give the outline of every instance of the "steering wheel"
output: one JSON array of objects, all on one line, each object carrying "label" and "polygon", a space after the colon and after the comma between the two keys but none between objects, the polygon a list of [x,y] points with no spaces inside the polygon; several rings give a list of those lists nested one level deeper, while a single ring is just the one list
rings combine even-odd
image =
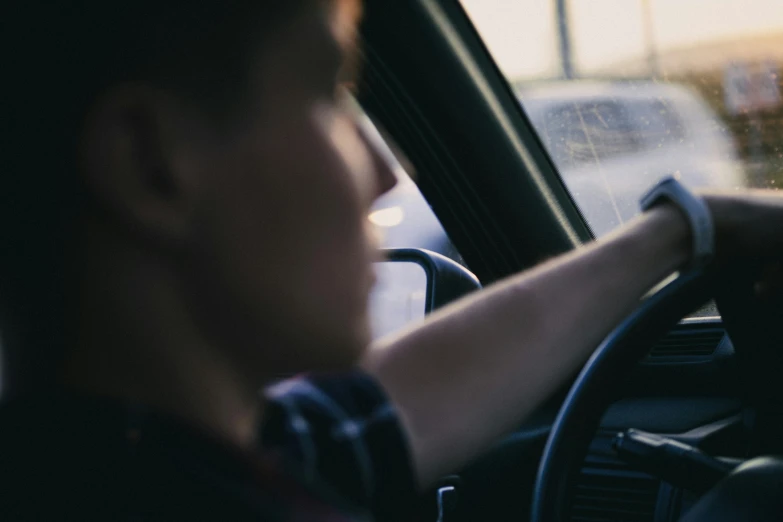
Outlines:
[{"label": "steering wheel", "polygon": [[[566,522],[571,489],[601,418],[618,391],[610,383],[616,382],[616,376],[626,375],[640,359],[648,353],[655,341],[664,335],[683,317],[713,297],[717,297],[724,324],[736,348],[741,374],[748,376],[742,381],[747,398],[780,397],[781,393],[775,386],[776,371],[783,368],[783,333],[770,330],[770,325],[778,325],[783,317],[782,302],[760,304],[754,294],[753,283],[758,270],[747,268],[740,277],[727,278],[704,270],[684,274],[644,301],[639,308],[608,336],[587,362],[572,386],[554,422],[541,459],[532,501],[531,522]],[[783,459],[767,457],[750,460],[739,466],[703,496],[682,520],[689,522],[713,522],[743,520],[765,521],[783,520]],[[780,416],[770,416],[770,426],[779,422]]]}]

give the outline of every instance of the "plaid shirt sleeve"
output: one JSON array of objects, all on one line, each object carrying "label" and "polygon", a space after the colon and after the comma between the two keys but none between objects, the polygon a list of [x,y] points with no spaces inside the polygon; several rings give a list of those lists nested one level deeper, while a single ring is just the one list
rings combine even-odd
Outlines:
[{"label": "plaid shirt sleeve", "polygon": [[378,384],[368,375],[357,372],[345,375],[317,377],[300,377],[282,382],[266,391],[267,403],[261,441],[264,451],[278,454],[299,466],[308,481],[325,484],[359,507],[370,510],[377,520],[394,520],[414,503],[417,495],[411,457],[402,427],[390,402]]}]

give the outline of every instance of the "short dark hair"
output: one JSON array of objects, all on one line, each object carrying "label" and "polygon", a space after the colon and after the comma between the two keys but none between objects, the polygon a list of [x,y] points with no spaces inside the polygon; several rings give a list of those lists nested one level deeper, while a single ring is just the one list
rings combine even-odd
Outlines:
[{"label": "short dark hair", "polygon": [[76,152],[85,113],[101,92],[123,81],[153,81],[214,108],[233,100],[245,83],[250,54],[262,44],[263,36],[307,4],[322,4],[325,0],[20,0],[3,15],[3,52],[10,54],[3,60],[8,139],[0,189],[0,293],[2,322],[4,385],[15,376],[41,373],[52,378],[54,355],[68,338],[69,319],[65,311],[66,295],[73,291],[69,253],[80,240],[77,224],[80,213],[89,200],[79,180]]}]

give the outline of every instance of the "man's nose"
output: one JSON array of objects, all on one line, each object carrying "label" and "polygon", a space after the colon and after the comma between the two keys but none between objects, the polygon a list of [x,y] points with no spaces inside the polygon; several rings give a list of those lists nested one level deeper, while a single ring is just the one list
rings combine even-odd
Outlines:
[{"label": "man's nose", "polygon": [[376,199],[389,191],[397,184],[398,178],[394,170],[402,168],[401,167],[386,139],[382,135],[370,118],[365,115],[359,120],[360,134],[365,144],[370,155],[376,179],[376,192],[373,199]]},{"label": "man's nose", "polygon": [[370,144],[370,152],[372,156],[374,166],[377,180],[376,186],[377,188],[376,199],[394,188],[398,181],[397,176],[394,172],[396,168],[401,168],[394,158],[384,154],[379,151]]}]

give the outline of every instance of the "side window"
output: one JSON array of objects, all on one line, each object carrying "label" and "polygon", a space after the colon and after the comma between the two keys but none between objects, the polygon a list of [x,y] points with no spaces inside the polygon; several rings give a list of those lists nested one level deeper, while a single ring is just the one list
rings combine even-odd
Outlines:
[{"label": "side window", "polygon": [[[380,198],[372,208],[369,218],[379,236],[381,248],[421,248],[436,252],[464,264],[459,254],[414,182],[400,165],[395,166],[398,182],[391,191]],[[374,340],[389,334],[424,319],[426,276],[421,267],[407,263],[382,263],[377,263],[376,272],[377,281],[370,296],[370,319]]]},{"label": "side window", "polygon": [[[382,142],[377,144],[387,152],[386,158],[390,163],[397,179],[395,187],[376,201],[367,217],[378,236],[380,248],[418,248],[430,250],[464,264],[462,259],[415,183],[404,167],[400,154],[376,128],[366,114],[362,113],[357,115],[362,125],[367,126],[366,132]],[[424,319],[426,300],[427,278],[423,268],[413,263],[395,262],[378,262],[376,266],[376,283],[369,297],[370,321],[374,340]],[[355,109],[361,110],[357,103]]]},{"label": "side window", "polygon": [[364,111],[360,105],[349,93],[345,93],[345,103],[350,109],[357,124],[362,128],[365,135],[389,164],[397,180],[396,185],[376,201],[370,211],[368,218],[378,236],[380,248],[420,248],[430,250],[462,263],[461,258],[409,173],[413,168],[393,142],[372,120]]},{"label": "side window", "polygon": [[396,187],[376,201],[368,218],[374,226],[379,236],[381,248],[421,248],[433,251],[451,258],[456,261],[462,263],[462,259],[415,183],[400,164],[396,164],[395,171],[398,181]]},{"label": "side window", "polygon": [[370,295],[369,306],[371,327],[373,339],[377,339],[392,333],[424,319],[426,303],[427,275],[423,268],[415,263],[392,262],[378,262],[376,266],[376,272],[377,282]]}]

